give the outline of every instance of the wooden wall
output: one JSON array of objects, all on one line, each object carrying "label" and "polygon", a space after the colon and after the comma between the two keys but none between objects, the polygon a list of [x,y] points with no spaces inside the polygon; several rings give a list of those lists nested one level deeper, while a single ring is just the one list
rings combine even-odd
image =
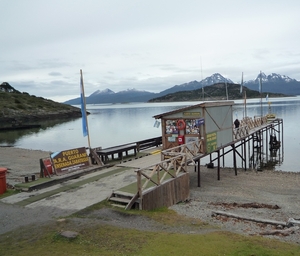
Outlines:
[{"label": "wooden wall", "polygon": [[190,192],[189,183],[189,173],[183,173],[183,174],[156,187],[150,191],[143,193],[142,206],[142,210],[154,210],[152,209],[163,207],[163,206],[168,207],[180,202],[184,201],[189,199]]}]

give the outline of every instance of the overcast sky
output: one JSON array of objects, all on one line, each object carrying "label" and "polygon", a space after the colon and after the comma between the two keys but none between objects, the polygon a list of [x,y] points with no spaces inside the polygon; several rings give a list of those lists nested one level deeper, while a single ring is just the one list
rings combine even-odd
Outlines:
[{"label": "overcast sky", "polygon": [[132,88],[154,92],[159,92],[176,85],[196,80],[200,81],[214,73],[219,73],[235,82],[240,84],[242,71],[245,81],[255,79],[260,70],[266,74],[276,73],[300,80],[300,0],[246,0],[212,0],[208,1],[192,0],[21,0],[0,0],[0,29],[1,33],[0,46],[0,83],[7,82],[20,91],[62,102],[79,96],[80,69],[83,70],[86,97],[97,90],[111,89],[116,92]]}]

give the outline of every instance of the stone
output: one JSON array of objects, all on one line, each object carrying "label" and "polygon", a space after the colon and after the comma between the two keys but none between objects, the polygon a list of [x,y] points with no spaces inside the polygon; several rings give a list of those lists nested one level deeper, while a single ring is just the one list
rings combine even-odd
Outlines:
[{"label": "stone", "polygon": [[79,235],[78,232],[72,231],[63,231],[59,234],[62,236],[66,238],[73,239],[77,237]]}]

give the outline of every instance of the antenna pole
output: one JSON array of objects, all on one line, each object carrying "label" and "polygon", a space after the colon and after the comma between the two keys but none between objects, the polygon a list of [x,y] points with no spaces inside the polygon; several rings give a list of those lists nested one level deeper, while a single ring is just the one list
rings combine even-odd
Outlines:
[{"label": "antenna pole", "polygon": [[260,101],[261,105],[260,103],[261,106],[261,125],[262,123],[263,112],[262,105],[262,74],[260,70],[260,94],[261,100],[260,98],[261,102]]},{"label": "antenna pole", "polygon": [[203,80],[202,65],[202,58],[200,55],[200,59],[201,71],[201,77],[202,91],[202,98],[204,102],[204,93]]}]

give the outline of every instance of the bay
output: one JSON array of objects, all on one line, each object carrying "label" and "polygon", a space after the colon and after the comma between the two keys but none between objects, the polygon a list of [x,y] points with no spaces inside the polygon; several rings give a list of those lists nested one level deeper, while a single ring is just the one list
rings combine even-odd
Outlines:
[{"label": "bay", "polygon": [[[138,103],[116,104],[103,104],[87,105],[87,110],[91,113],[88,117],[88,122],[91,147],[102,147],[104,148],[137,141],[159,136],[161,136],[161,127],[158,128],[154,127],[155,120],[153,116],[183,107],[202,103],[200,102],[173,102],[171,103]],[[88,147],[88,139],[82,135],[82,119],[78,118],[61,123],[59,122],[50,125],[44,125],[42,129],[37,129],[15,133],[16,132],[0,132],[0,146],[11,146],[28,149],[43,150],[55,152],[80,147]],[[277,115],[275,116],[283,119],[283,155],[280,156],[281,159],[275,167],[276,170],[280,170],[294,172],[300,172],[297,159],[300,151],[300,140],[298,136],[300,123],[299,119],[300,115],[300,96],[296,97],[280,98],[269,98],[271,105],[271,112]],[[247,101],[247,116],[253,117],[267,114],[269,108],[265,98],[260,104],[260,99],[251,99]],[[238,100],[234,106],[233,119],[237,118],[242,119],[245,114],[244,111],[243,100]],[[226,166],[231,164],[231,159],[227,159]]]}]

